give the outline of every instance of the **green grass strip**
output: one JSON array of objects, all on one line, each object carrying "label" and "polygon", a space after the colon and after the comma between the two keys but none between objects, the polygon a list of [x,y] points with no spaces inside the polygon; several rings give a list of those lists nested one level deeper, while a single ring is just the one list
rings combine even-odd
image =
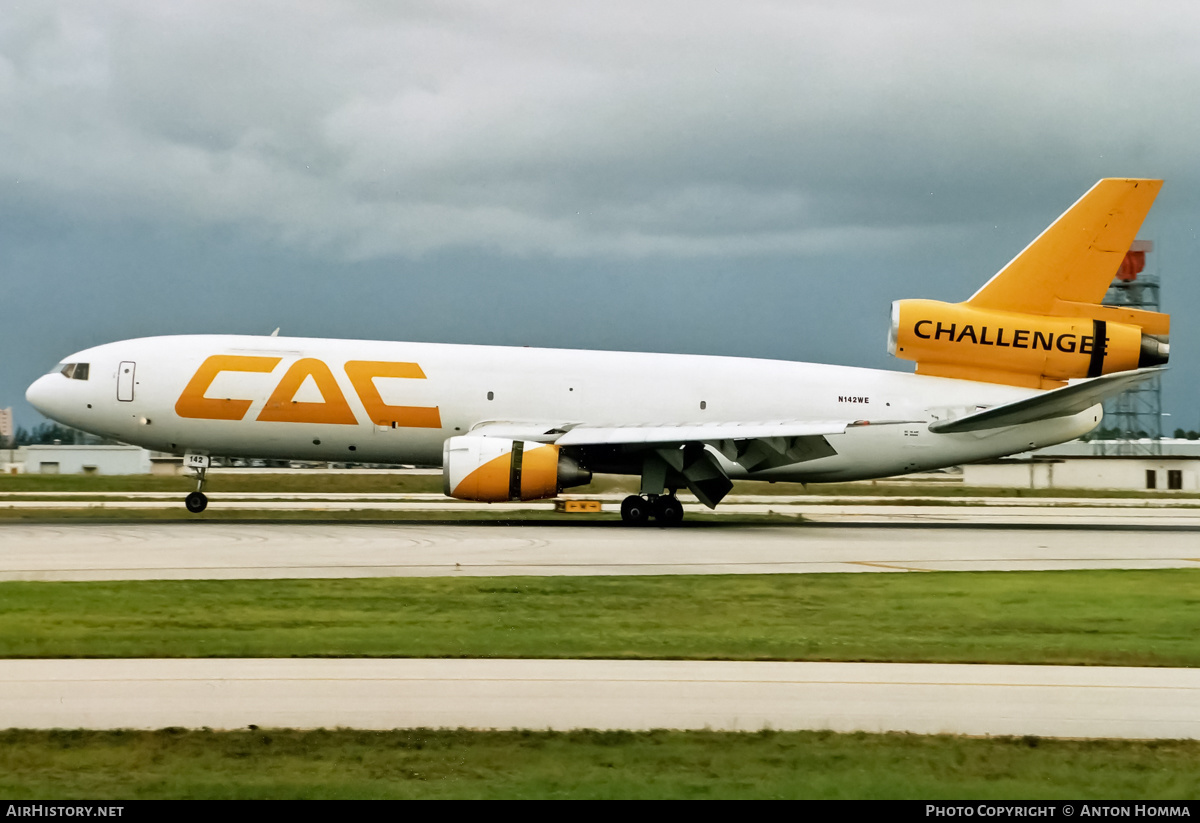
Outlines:
[{"label": "green grass strip", "polygon": [[286,580],[0,583],[0,657],[287,657],[342,656],[792,660],[1006,663],[1200,667],[1200,634],[1195,629],[1200,597],[1200,570],[604,577],[404,578]]},{"label": "green grass strip", "polygon": [[655,732],[527,732],[292,730],[114,732],[0,731],[0,797],[7,799],[198,799],[575,798],[1044,799],[1191,799],[1200,795],[1200,741],[1066,741],[1025,738],[978,739],[892,734]]}]

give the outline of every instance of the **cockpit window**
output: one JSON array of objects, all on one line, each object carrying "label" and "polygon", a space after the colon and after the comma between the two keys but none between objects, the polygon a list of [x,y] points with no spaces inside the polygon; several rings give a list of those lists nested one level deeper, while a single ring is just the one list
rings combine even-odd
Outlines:
[{"label": "cockpit window", "polygon": [[62,365],[59,372],[70,379],[81,380],[89,380],[90,363],[67,363]]}]

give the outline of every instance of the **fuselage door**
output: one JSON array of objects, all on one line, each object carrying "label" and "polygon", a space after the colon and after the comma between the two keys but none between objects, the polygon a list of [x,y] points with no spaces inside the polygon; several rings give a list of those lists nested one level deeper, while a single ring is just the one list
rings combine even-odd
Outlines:
[{"label": "fuselage door", "polygon": [[120,363],[117,380],[117,397],[118,401],[127,402],[134,400],[135,362],[125,361]]}]

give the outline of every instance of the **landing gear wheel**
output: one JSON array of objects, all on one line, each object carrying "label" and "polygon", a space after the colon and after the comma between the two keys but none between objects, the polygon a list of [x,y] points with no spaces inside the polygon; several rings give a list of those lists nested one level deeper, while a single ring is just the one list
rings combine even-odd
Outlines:
[{"label": "landing gear wheel", "polygon": [[658,497],[654,504],[654,517],[659,524],[665,526],[674,526],[681,522],[684,514],[682,506],[676,497],[672,495],[663,495]]},{"label": "landing gear wheel", "polygon": [[621,503],[621,514],[623,522],[632,525],[641,525],[646,523],[650,517],[651,507],[648,500],[638,495],[630,495]]},{"label": "landing gear wheel", "polygon": [[195,491],[188,494],[185,500],[185,504],[189,512],[196,513],[202,512],[206,509],[208,501],[205,494],[199,491]]}]

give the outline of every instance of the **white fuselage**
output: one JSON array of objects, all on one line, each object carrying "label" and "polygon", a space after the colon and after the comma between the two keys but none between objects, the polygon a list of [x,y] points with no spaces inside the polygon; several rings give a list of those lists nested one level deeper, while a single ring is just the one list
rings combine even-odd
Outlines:
[{"label": "white fuselage", "polygon": [[[792,421],[844,421],[864,423],[827,438],[838,454],[750,475],[737,464],[721,459],[730,477],[807,481],[827,481],[879,477],[995,457],[1072,439],[1092,429],[1100,420],[1099,406],[1073,416],[969,434],[933,434],[926,424],[1037,394],[1037,390],[887,371],[794,362],[728,357],[346,340],[211,335],[144,338],[102,345],[74,354],[64,362],[90,364],[86,381],[51,372],[32,384],[26,396],[42,413],[69,426],[168,453],[197,452],[219,456],[440,465],[445,439],[494,423],[539,430],[582,424],[601,426],[653,426]],[[319,361],[342,395],[309,379],[288,397],[295,408],[315,408],[334,401],[348,409],[339,423],[259,420],[290,366],[300,361]],[[423,377],[374,377],[371,384],[388,408],[436,409],[437,424],[413,427],[372,420],[362,387],[347,375],[347,362],[417,365]],[[276,364],[266,371],[221,371],[202,386],[202,399],[249,402],[237,420],[180,416],[180,401],[203,365],[215,354]]]}]

